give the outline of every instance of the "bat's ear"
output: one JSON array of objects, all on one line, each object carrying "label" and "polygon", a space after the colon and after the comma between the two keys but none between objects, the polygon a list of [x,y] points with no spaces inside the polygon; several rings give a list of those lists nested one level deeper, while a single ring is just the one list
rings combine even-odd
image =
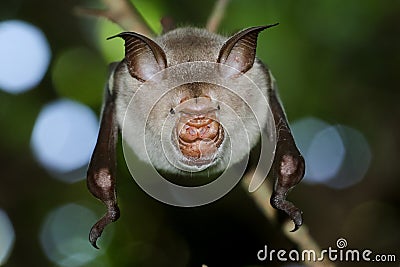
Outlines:
[{"label": "bat's ear", "polygon": [[[253,66],[256,54],[257,38],[259,33],[265,29],[278,25],[279,23],[270,25],[253,27],[242,30],[231,37],[225,42],[220,51],[217,62],[227,65],[233,68],[242,73],[246,72]],[[230,76],[236,72],[233,69],[232,72],[227,73],[223,72],[225,76]]]},{"label": "bat's ear", "polygon": [[144,36],[137,33],[131,32],[123,32],[119,34],[106,39],[111,39],[116,37],[120,37],[124,39],[125,43],[125,59],[127,63],[130,75],[135,78],[143,82],[151,78],[153,75],[167,67],[167,61],[165,53],[161,47],[157,43],[150,39]]}]

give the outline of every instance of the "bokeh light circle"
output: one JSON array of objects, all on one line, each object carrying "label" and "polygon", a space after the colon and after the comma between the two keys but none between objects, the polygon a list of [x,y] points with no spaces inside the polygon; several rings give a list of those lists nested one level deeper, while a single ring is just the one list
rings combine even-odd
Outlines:
[{"label": "bokeh light circle", "polygon": [[[104,250],[99,251],[93,248],[88,241],[88,230],[96,219],[95,215],[91,210],[79,205],[71,203],[60,207],[54,210],[48,215],[43,224],[40,233],[40,240],[42,248],[48,258],[53,262],[60,266],[67,267],[76,267],[84,265],[93,260],[98,256],[101,255]],[[102,242],[105,241],[103,237]]]},{"label": "bokeh light circle", "polygon": [[98,129],[98,120],[93,111],[86,106],[70,100],[58,100],[45,106],[40,113],[35,123],[31,138],[31,145],[34,153],[37,159],[45,168],[51,172],[62,173],[68,173],[87,165],[95,145]]},{"label": "bokeh light circle", "polygon": [[369,145],[366,139],[363,134],[359,131],[353,128],[347,126],[341,125],[337,125],[336,128],[341,137],[343,143],[346,150],[346,154],[340,169],[334,177],[327,181],[328,186],[338,189],[346,188],[358,183],[364,178],[369,168],[371,161],[372,157],[372,153]]},{"label": "bokeh light circle", "polygon": [[0,266],[6,263],[10,254],[12,250],[15,239],[15,235],[12,223],[6,213],[1,208],[0,210]]},{"label": "bokeh light circle", "polygon": [[315,182],[323,182],[328,180],[335,176],[338,172],[343,162],[346,150],[344,146],[340,135],[335,127],[331,126],[322,130],[315,135],[311,143],[305,156],[309,163],[309,167],[307,171],[307,177],[311,180]]},{"label": "bokeh light circle", "polygon": [[36,27],[26,22],[15,20],[0,22],[0,89],[10,93],[20,93],[33,88],[41,81],[48,68],[51,56],[51,52],[46,38],[42,31]]},{"label": "bokeh light circle", "polygon": [[371,153],[369,145],[362,133],[357,130],[347,126],[341,125],[331,125],[317,118],[304,118],[292,124],[292,130],[297,144],[305,159],[306,165],[306,172],[304,177],[304,181],[310,183],[319,183],[338,189],[349,187],[361,181],[364,177],[369,167],[371,160]]}]

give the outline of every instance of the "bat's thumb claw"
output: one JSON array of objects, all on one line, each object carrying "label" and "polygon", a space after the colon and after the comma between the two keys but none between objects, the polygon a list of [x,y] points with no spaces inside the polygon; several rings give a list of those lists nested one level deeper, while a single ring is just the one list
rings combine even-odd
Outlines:
[{"label": "bat's thumb claw", "polygon": [[96,240],[92,241],[91,242],[92,246],[97,249],[101,249],[97,246],[96,241]]},{"label": "bat's thumb claw", "polygon": [[89,241],[92,245],[94,248],[99,249],[99,247],[97,245],[97,239],[101,236],[102,232],[102,230],[98,228],[98,223],[96,223],[91,229],[89,235]]},{"label": "bat's thumb claw", "polygon": [[98,248],[96,249],[100,248],[96,245],[98,239],[101,235],[105,227],[110,223],[115,221],[119,218],[119,214],[120,215],[118,206],[114,206],[109,208],[107,213],[91,228],[89,235],[89,240],[93,247]]},{"label": "bat's thumb claw", "polygon": [[294,232],[298,230],[301,226],[303,224],[302,213],[303,212],[298,209],[296,209],[293,211],[288,213],[288,214],[291,218],[294,224],[294,228],[289,232]]},{"label": "bat's thumb claw", "polygon": [[301,225],[299,225],[295,223],[294,226],[294,228],[289,232],[295,232],[299,229]]},{"label": "bat's thumb claw", "polygon": [[284,211],[290,218],[293,221],[294,225],[294,229],[290,232],[294,232],[298,230],[301,226],[303,224],[302,211],[293,205],[294,204],[286,200],[285,199],[285,195],[277,194],[273,194],[270,201],[271,205],[275,208]]}]

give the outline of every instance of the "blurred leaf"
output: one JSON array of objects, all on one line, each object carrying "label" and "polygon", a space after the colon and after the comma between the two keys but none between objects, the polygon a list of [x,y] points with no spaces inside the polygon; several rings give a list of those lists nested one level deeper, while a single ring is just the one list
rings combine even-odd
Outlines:
[{"label": "blurred leaf", "polygon": [[98,21],[97,28],[97,38],[96,42],[97,42],[100,50],[106,62],[109,63],[122,60],[124,57],[124,44],[122,38],[121,40],[117,39],[107,40],[107,38],[116,35],[124,30],[116,24],[111,22],[103,19]]},{"label": "blurred leaf", "polygon": [[66,51],[58,56],[52,69],[52,77],[54,86],[60,97],[71,98],[91,106],[95,106],[101,104],[104,85],[105,85],[107,70],[106,64],[100,59],[98,55],[83,47],[77,47]]}]

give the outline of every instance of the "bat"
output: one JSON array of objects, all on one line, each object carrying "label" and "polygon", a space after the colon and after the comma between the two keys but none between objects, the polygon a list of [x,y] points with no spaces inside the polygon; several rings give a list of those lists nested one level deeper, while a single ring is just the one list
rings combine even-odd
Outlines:
[{"label": "bat", "polygon": [[[198,28],[188,27],[171,30],[153,39],[134,32],[123,32],[110,38],[122,38],[125,43],[125,58],[120,62],[111,64],[109,78],[106,87],[98,139],[88,167],[87,184],[91,193],[105,204],[107,212],[92,228],[89,235],[89,240],[93,246],[97,248],[96,242],[108,224],[117,220],[120,214],[116,196],[116,149],[119,132],[124,128],[123,140],[145,164],[151,164],[158,171],[170,179],[180,176],[180,181],[195,181],[205,176],[215,179],[227,168],[242,160],[259,144],[261,131],[272,132],[276,137],[276,144],[269,176],[275,179],[273,191],[270,202],[273,207],[286,213],[293,220],[296,231],[302,224],[302,212],[292,203],[286,199],[288,192],[302,180],[305,170],[304,160],[294,141],[284,110],[278,96],[276,83],[269,69],[256,57],[257,39],[260,32],[277,24],[251,27],[238,32],[229,38]],[[215,74],[227,83],[229,87],[214,83],[211,77]],[[172,79],[181,79],[179,85],[168,88],[162,87]],[[272,111],[272,119],[275,125],[273,130],[268,123],[268,110]],[[257,90],[243,82],[243,78],[250,79],[257,86]],[[196,73],[201,81],[193,81],[187,73]],[[145,150],[143,144],[145,138],[148,145]],[[247,142],[236,142],[246,138]]]}]

